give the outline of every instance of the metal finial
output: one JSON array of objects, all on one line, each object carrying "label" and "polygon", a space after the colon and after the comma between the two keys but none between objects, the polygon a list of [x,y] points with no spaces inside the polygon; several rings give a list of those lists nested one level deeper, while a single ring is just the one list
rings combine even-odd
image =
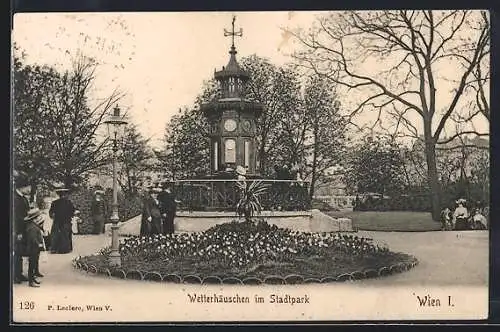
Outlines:
[{"label": "metal finial", "polygon": [[235,31],[235,23],[236,17],[237,16],[233,15],[232,24],[232,30],[230,31],[224,29],[224,36],[231,36],[232,40],[232,44],[231,48],[233,49],[235,48],[234,41],[234,37],[237,36],[242,37],[242,35],[243,31],[241,27],[239,31]]}]

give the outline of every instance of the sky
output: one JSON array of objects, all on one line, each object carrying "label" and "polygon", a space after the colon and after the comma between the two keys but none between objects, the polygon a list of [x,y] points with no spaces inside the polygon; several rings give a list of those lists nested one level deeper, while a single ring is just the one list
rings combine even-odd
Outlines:
[{"label": "sky", "polygon": [[[231,29],[232,16],[236,15],[235,30],[243,29],[243,37],[236,37],[235,42],[239,58],[254,54],[267,58],[278,66],[291,61],[290,55],[298,46],[283,30],[301,27],[308,30],[317,17],[325,12],[174,12],[162,13],[157,12],[125,13],[23,13],[14,15],[12,40],[25,51],[27,63],[47,64],[62,69],[69,68],[72,58],[79,53],[96,58],[100,64],[96,73],[95,98],[105,98],[117,87],[126,94],[119,105],[130,117],[144,136],[151,139],[153,147],[160,147],[166,125],[172,115],[181,108],[192,106],[196,97],[202,90],[203,82],[212,78],[215,69],[219,70],[228,63],[231,38],[224,36],[224,29]],[[440,85],[438,104],[448,105],[453,86]],[[343,105],[359,102],[363,97],[352,91],[341,96]],[[366,61],[362,72],[383,68],[384,64]],[[439,72],[460,73],[454,65],[438,67]],[[488,130],[488,122],[480,120],[473,125],[483,132]],[[377,114],[363,114],[363,122]]]},{"label": "sky", "polygon": [[152,139],[151,144],[159,147],[167,121],[179,108],[191,106],[203,87],[203,82],[213,77],[214,70],[226,65],[229,59],[230,37],[224,37],[224,29],[231,29],[232,16],[236,15],[235,29],[243,28],[243,37],[235,37],[238,58],[254,54],[270,59],[275,64],[280,65],[290,61],[288,54],[292,52],[289,40],[283,32],[282,28],[308,27],[318,12],[245,12],[151,13],[22,13],[14,15],[13,30],[13,41],[25,51],[27,63],[47,64],[63,69],[68,67],[73,56],[80,52],[85,55],[94,57],[101,63],[96,74],[95,91],[99,98],[104,98],[117,88],[126,93],[126,97],[120,102],[120,107],[127,112],[144,136]]}]

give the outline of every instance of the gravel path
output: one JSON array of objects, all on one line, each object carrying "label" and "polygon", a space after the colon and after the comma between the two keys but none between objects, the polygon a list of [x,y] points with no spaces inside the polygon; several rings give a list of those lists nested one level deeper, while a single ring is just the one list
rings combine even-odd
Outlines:
[{"label": "gravel path", "polygon": [[[373,238],[377,242],[387,245],[391,251],[403,252],[414,255],[419,261],[419,265],[409,271],[382,278],[366,280],[355,282],[364,285],[409,285],[413,284],[424,285],[487,285],[488,281],[489,251],[488,231],[450,232],[382,232],[360,231],[356,235]],[[107,285],[111,283],[121,284],[126,283],[136,283],[136,281],[113,279],[90,275],[72,268],[71,261],[74,257],[88,255],[96,252],[101,248],[110,244],[110,237],[103,235],[76,235],[74,239],[74,249],[72,253],[63,255],[47,254],[47,260],[41,262],[41,269],[46,276],[43,280],[43,286],[54,285]],[[27,288],[23,285],[15,285],[14,290]]]},{"label": "gravel path", "polygon": [[[73,257],[95,253],[98,249],[110,244],[110,237],[103,235],[83,235],[74,237],[74,252],[63,255],[48,255],[47,260],[41,263],[41,270],[45,275],[40,288],[30,288],[25,284],[13,286],[13,320],[17,322],[77,322],[192,321],[275,320],[280,318],[286,320],[337,320],[452,319],[484,319],[487,313],[488,285],[488,233],[483,231],[473,232],[426,232],[422,233],[384,232],[358,232],[359,236],[370,237],[379,242],[387,244],[391,250],[410,253],[419,259],[420,264],[408,271],[382,278],[343,283],[274,286],[270,285],[252,286],[175,284],[118,279],[89,274],[72,268],[71,261]],[[253,300],[255,295],[265,296],[275,292],[297,296],[309,295],[313,304],[304,306],[248,305],[244,311],[241,306],[189,303],[188,295],[201,292],[208,294],[243,295]],[[458,308],[419,308],[416,295],[425,295],[429,293],[445,302],[450,294],[454,297]],[[58,305],[82,307],[79,311],[54,310]],[[33,310],[20,310],[21,303],[32,303],[37,307]],[[99,306],[102,310],[87,309],[92,304]],[[112,306],[112,311],[105,310],[106,306]]]}]

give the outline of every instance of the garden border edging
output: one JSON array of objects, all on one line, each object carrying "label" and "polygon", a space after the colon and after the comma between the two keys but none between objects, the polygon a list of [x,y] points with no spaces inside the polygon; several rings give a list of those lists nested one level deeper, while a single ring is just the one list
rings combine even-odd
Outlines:
[{"label": "garden border edging", "polygon": [[80,270],[96,275],[99,274],[114,278],[133,280],[179,283],[198,284],[238,284],[243,285],[276,284],[289,285],[315,283],[340,282],[368,279],[386,276],[407,271],[419,264],[418,259],[409,254],[409,260],[388,266],[383,266],[377,269],[367,269],[363,271],[356,271],[349,273],[344,273],[337,276],[305,277],[299,274],[291,274],[286,276],[272,275],[268,275],[263,279],[256,277],[246,277],[243,280],[237,277],[227,277],[223,278],[216,276],[208,276],[204,277],[191,274],[183,276],[173,273],[163,274],[157,271],[144,271],[134,270],[126,271],[121,268],[98,268],[94,265],[85,263],[86,256],[73,259],[73,267]]}]

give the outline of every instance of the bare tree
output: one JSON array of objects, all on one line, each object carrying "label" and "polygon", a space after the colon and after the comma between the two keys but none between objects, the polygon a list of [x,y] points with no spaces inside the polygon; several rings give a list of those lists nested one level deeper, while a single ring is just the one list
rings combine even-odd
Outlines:
[{"label": "bare tree", "polygon": [[[337,12],[321,17],[317,20],[318,25],[306,34],[300,32],[293,33],[305,48],[294,55],[299,64],[345,88],[347,93],[359,101],[352,108],[351,119],[364,111],[374,111],[377,118],[375,123],[381,123],[384,114],[396,120],[392,130],[399,133],[403,127],[405,134],[411,133],[413,137],[420,137],[419,130],[423,130],[428,181],[433,201],[432,215],[435,220],[439,219],[440,199],[440,188],[436,163],[436,146],[451,116],[459,111],[465,103],[464,92],[479,64],[488,57],[490,26],[486,15],[479,12],[459,10],[451,11],[419,11],[402,10],[392,11]],[[445,93],[453,83],[450,100],[444,106],[438,105],[438,93]],[[453,74],[458,76],[458,80],[447,79],[442,71],[443,65],[453,69]],[[454,135],[479,134],[474,130],[468,130]]]},{"label": "bare tree", "polygon": [[52,144],[54,156],[51,160],[51,167],[54,178],[65,183],[66,186],[71,186],[80,181],[82,176],[89,171],[97,168],[109,162],[109,154],[107,150],[108,140],[103,138],[99,143],[96,138],[98,130],[111,109],[123,96],[116,90],[108,96],[102,99],[92,99],[92,85],[95,80],[95,72],[97,65],[93,60],[84,56],[79,56],[73,62],[73,68],[61,74],[57,87],[51,91],[48,97],[50,108],[49,116],[52,124],[46,128],[47,132],[46,136]]}]

